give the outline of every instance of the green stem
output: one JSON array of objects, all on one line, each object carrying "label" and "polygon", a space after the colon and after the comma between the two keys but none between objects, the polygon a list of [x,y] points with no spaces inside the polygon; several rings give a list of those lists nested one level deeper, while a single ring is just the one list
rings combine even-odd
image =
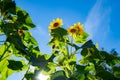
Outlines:
[{"label": "green stem", "polygon": [[11,45],[12,44],[10,44],[0,57],[0,61],[1,61],[3,57],[8,50]]},{"label": "green stem", "polygon": [[12,55],[10,54],[6,56],[1,59],[1,61],[5,59],[10,56]]},{"label": "green stem", "polygon": [[[73,46],[73,36],[71,39],[71,43]],[[70,52],[72,55],[72,47],[71,45]]]},{"label": "green stem", "polygon": [[69,50],[67,42],[66,45],[67,54],[69,57]]},{"label": "green stem", "polygon": [[30,61],[28,64],[28,68],[23,78],[21,79],[24,80],[25,76],[28,72],[30,68]]}]

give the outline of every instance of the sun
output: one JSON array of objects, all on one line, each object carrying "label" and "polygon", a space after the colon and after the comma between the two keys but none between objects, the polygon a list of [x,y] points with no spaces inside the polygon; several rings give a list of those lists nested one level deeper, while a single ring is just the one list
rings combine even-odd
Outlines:
[{"label": "sun", "polygon": [[50,75],[43,74],[45,73],[42,71],[36,76],[36,80],[50,80]]}]

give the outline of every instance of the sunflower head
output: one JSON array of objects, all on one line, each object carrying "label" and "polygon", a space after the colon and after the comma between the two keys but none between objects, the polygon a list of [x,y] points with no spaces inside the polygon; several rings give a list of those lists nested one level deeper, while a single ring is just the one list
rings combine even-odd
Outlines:
[{"label": "sunflower head", "polygon": [[73,36],[77,31],[77,29],[72,26],[68,29],[68,33]]},{"label": "sunflower head", "polygon": [[20,36],[23,34],[23,30],[18,30],[19,37]]},{"label": "sunflower head", "polygon": [[49,29],[55,29],[61,26],[62,26],[62,19],[58,18],[54,20],[50,23]]},{"label": "sunflower head", "polygon": [[83,34],[84,31],[82,23],[81,25],[80,22],[78,24],[74,24],[74,28],[76,28],[78,33],[79,34]]}]

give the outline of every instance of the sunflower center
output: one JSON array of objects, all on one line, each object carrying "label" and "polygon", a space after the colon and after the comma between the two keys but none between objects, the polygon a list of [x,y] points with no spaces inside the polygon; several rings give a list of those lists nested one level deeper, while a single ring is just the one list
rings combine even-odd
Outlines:
[{"label": "sunflower center", "polygon": [[19,33],[23,33],[23,30],[20,30]]},{"label": "sunflower center", "polygon": [[54,27],[58,27],[59,23],[55,22],[57,23],[54,23]]},{"label": "sunflower center", "polygon": [[76,32],[76,29],[71,29],[71,32],[74,33]]}]

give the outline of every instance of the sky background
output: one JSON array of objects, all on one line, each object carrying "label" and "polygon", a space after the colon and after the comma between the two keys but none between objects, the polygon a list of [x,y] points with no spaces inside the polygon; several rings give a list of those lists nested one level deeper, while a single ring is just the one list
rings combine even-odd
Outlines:
[{"label": "sky background", "polygon": [[[115,48],[118,53],[120,53],[120,31],[120,0],[15,0],[17,5],[27,11],[31,17],[33,21],[36,26],[37,27],[31,30],[32,34],[37,41],[38,41],[41,52],[46,53],[50,53],[50,47],[47,46],[47,44],[49,40],[49,32],[48,27],[50,23],[53,19],[60,18],[62,18],[63,22],[63,27],[67,29],[67,28],[75,23],[81,22],[84,26],[85,31],[89,33],[90,35],[89,39],[92,39],[94,43],[98,43],[99,45],[99,49],[103,48],[109,52],[111,49]],[[17,74],[22,76],[16,76],[16,74],[15,74],[11,77],[8,78],[8,80],[21,80],[20,78],[23,76],[22,73]]]}]

